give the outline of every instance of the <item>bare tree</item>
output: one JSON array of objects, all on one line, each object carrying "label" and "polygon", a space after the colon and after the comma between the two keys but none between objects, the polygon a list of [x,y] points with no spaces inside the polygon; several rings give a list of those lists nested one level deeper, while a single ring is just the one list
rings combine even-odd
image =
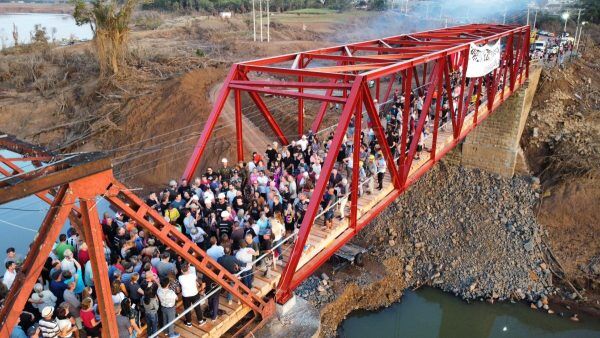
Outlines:
[{"label": "bare tree", "polygon": [[13,30],[12,34],[14,42],[14,46],[18,46],[19,42],[19,35],[18,30],[16,24],[13,23]]}]

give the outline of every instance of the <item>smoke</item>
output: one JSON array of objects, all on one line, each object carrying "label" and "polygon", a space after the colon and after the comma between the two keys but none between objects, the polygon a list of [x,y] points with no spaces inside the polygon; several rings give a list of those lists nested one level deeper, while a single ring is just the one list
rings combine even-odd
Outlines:
[{"label": "smoke", "polygon": [[392,8],[375,16],[357,18],[354,22],[347,25],[349,29],[340,29],[333,39],[339,42],[357,41],[378,38],[460,25],[475,23],[491,23],[522,24],[526,23],[528,2],[524,0],[436,0],[424,1],[408,0],[408,10],[406,12],[407,0],[395,0],[389,3]]}]

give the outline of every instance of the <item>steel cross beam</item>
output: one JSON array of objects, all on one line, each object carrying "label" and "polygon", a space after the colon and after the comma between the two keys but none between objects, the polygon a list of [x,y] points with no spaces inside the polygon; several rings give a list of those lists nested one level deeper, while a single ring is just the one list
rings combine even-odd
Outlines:
[{"label": "steel cross beam", "polygon": [[317,198],[311,198],[305,215],[295,244],[288,263],[283,270],[280,280],[276,296],[279,299],[288,299],[291,295],[292,289],[290,283],[294,275],[303,252],[321,202],[321,198],[329,181],[329,177],[334,164],[346,131],[349,124],[359,96],[363,80],[362,76],[358,76],[354,82],[348,98],[348,104],[345,105],[341,115],[340,121],[336,128],[330,148],[323,165],[320,177],[317,181],[312,195]]}]

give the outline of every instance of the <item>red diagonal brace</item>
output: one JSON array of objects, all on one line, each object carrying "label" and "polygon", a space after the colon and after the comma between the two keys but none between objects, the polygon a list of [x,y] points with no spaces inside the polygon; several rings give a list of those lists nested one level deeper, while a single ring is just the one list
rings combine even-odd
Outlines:
[{"label": "red diagonal brace", "polygon": [[[321,175],[317,181],[305,215],[295,244],[288,263],[284,269],[282,276],[279,283],[277,297],[279,302],[285,301],[291,297],[292,290],[290,286],[290,282],[294,277],[295,272],[303,252],[305,244],[308,238],[316,216],[318,212],[320,203],[326,187],[329,181],[329,177],[338,153],[356,104],[363,80],[363,76],[358,76],[354,83],[349,95],[348,102],[344,107],[331,144],[322,168]],[[355,177],[352,179],[359,179]]]}]

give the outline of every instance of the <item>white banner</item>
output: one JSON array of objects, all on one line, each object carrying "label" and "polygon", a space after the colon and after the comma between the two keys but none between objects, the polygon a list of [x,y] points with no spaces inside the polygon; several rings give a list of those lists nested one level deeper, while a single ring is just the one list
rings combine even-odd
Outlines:
[{"label": "white banner", "polygon": [[486,45],[479,47],[472,42],[470,45],[468,65],[466,73],[467,77],[471,78],[484,76],[500,66],[500,57],[501,53],[500,42],[500,38],[495,45],[490,46]]}]

